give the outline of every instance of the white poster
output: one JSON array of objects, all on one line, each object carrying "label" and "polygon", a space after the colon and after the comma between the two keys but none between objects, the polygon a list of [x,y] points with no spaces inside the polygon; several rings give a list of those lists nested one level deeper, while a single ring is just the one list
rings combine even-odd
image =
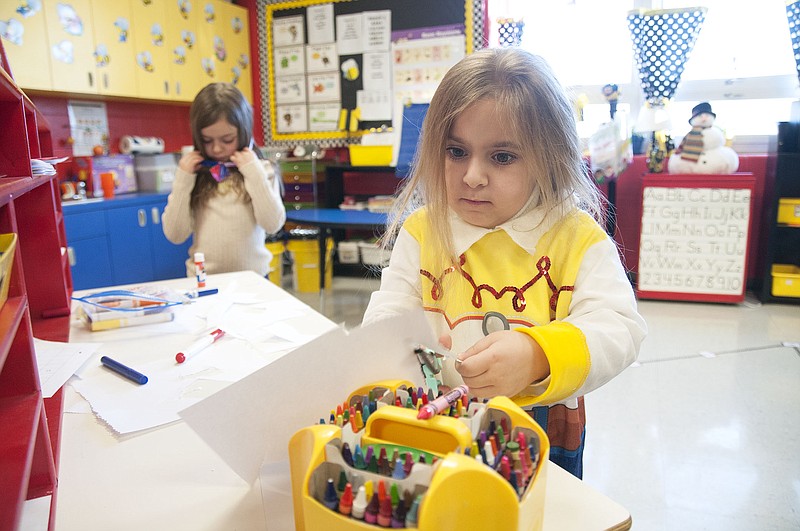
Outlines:
[{"label": "white poster", "polygon": [[278,133],[290,133],[308,131],[307,120],[307,107],[304,105],[278,105],[276,108],[276,129]]},{"label": "white poster", "polygon": [[275,99],[277,104],[290,103],[305,103],[306,99],[306,80],[304,75],[296,75],[294,76],[279,77],[275,79]]},{"label": "white poster", "polygon": [[390,90],[375,90],[369,91],[365,90],[357,91],[356,97],[357,99],[357,105],[361,112],[360,119],[366,121],[380,121],[392,119],[392,95]]},{"label": "white poster", "polygon": [[336,43],[329,43],[327,44],[311,44],[306,46],[306,71],[310,73],[315,72],[335,71],[338,67],[338,57],[336,51]]},{"label": "white poster", "polygon": [[337,130],[339,114],[341,109],[339,103],[323,103],[309,105],[309,130],[314,132],[327,131],[333,131]]},{"label": "white poster", "polygon": [[363,86],[364,90],[391,90],[391,55],[387,52],[363,53]]},{"label": "white poster", "polygon": [[391,43],[391,11],[386,10],[384,11],[371,11],[363,13],[364,17],[364,39],[363,48],[365,52],[374,51],[389,51]]},{"label": "white poster", "polygon": [[327,102],[341,102],[340,84],[340,80],[338,72],[329,73],[311,74],[307,76],[308,84],[308,103]]},{"label": "white poster", "polygon": [[305,54],[302,46],[297,46],[283,47],[274,49],[274,71],[276,77],[288,75],[305,74]]},{"label": "white poster", "polygon": [[326,4],[311,6],[307,7],[308,27],[308,44],[314,44],[329,43],[334,41],[334,10],[332,2],[331,4]]},{"label": "white poster", "polygon": [[294,16],[290,17],[273,18],[273,46],[276,47],[305,44],[304,21],[303,16]]},{"label": "white poster", "polygon": [[359,54],[363,52],[363,17],[361,13],[355,14],[336,16],[336,23],[337,51],[339,55],[348,55]]},{"label": "white poster", "polygon": [[100,146],[107,147],[109,135],[107,113],[105,103],[100,102],[68,101],[68,112],[70,128],[70,135],[74,142],[72,146],[73,156],[92,156],[94,146]]}]

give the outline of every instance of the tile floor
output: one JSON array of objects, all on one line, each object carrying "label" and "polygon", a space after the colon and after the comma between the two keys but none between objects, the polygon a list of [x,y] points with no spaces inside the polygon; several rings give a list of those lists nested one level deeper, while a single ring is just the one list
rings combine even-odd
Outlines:
[{"label": "tile floor", "polygon": [[[649,334],[641,349],[638,363],[586,398],[587,434],[584,481],[627,508],[633,517],[633,529],[650,531],[717,530],[800,530],[800,351],[800,347],[782,346],[784,342],[800,343],[800,305],[761,304],[750,296],[744,304],[731,305],[653,301],[640,301],[640,311],[648,322]],[[333,288],[326,295],[295,293],[298,297],[330,318],[351,328],[358,325],[372,290],[378,287],[377,279],[334,277]],[[291,278],[284,283],[291,292]]]}]

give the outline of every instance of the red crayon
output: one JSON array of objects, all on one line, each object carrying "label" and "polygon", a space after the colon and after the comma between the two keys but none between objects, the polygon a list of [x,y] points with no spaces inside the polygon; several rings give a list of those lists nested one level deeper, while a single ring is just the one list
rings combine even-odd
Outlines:
[{"label": "red crayon", "polygon": [[351,483],[347,483],[345,487],[344,491],[339,501],[338,509],[340,514],[346,515],[350,515],[352,511],[353,503],[353,498],[352,487]]},{"label": "red crayon", "polygon": [[386,527],[391,527],[392,514],[393,510],[392,509],[391,498],[387,497],[380,503],[379,512],[377,516],[377,522],[379,526]]}]

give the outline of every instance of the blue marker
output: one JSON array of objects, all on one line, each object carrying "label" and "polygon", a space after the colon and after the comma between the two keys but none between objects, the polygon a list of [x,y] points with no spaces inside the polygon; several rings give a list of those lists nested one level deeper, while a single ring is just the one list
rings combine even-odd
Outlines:
[{"label": "blue marker", "polygon": [[192,299],[206,296],[216,294],[220,291],[216,287],[211,289],[201,290],[192,290],[185,293],[187,297]]},{"label": "blue marker", "polygon": [[148,377],[133,369],[126,366],[121,363],[103,355],[100,360],[103,365],[123,376],[141,385],[148,383]]}]

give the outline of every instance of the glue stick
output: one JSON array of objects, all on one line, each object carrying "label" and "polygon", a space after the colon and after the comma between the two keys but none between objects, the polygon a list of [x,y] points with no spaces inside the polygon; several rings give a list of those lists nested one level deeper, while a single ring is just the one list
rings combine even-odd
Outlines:
[{"label": "glue stick", "polygon": [[204,257],[204,253],[200,252],[196,252],[194,255],[195,269],[196,273],[197,287],[202,288],[206,286],[206,275]]}]

